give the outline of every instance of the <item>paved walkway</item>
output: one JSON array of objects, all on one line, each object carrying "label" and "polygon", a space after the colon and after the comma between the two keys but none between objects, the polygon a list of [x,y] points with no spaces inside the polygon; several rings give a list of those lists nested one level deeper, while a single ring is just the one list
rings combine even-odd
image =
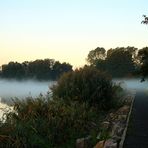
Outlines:
[{"label": "paved walkway", "polygon": [[136,93],[135,101],[133,105],[133,107],[130,119],[128,128],[127,133],[124,144],[123,148],[148,148],[148,92],[143,92],[141,91]]}]

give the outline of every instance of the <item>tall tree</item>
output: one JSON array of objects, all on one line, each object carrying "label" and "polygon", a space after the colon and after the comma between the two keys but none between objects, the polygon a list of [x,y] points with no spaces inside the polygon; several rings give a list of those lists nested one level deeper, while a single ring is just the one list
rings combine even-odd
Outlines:
[{"label": "tall tree", "polygon": [[120,47],[122,48],[117,48],[108,50],[107,55],[106,61],[107,65],[107,71],[114,77],[123,77],[131,75],[134,71],[135,68],[131,52],[126,48]]},{"label": "tall tree", "polygon": [[[140,66],[140,72],[143,77],[142,82],[144,79],[144,78],[148,76],[148,47],[146,47],[144,48],[140,50],[139,49],[138,55],[141,68]],[[141,23],[148,25],[148,17],[145,15],[143,15],[144,19]]]},{"label": "tall tree", "polygon": [[106,56],[106,50],[105,49],[101,47],[97,47],[96,49],[90,51],[87,57],[87,59],[86,59],[88,63],[92,66],[96,67],[97,69],[105,71],[106,69],[106,60],[105,62]]}]

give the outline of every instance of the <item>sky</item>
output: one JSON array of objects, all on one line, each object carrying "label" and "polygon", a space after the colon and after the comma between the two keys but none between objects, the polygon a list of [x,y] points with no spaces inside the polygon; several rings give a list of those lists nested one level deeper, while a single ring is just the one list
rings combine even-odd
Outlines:
[{"label": "sky", "polygon": [[0,65],[5,64],[11,61],[16,61],[20,62],[27,61],[31,61],[37,59],[43,59],[48,58],[58,60],[61,62],[67,62],[71,64],[75,67],[83,66],[86,62],[86,58],[89,52],[97,47],[103,47],[106,49],[120,47],[134,46],[140,48],[148,46],[148,26],[140,24],[143,19],[142,15],[144,14],[148,15],[148,0],[0,0]]}]

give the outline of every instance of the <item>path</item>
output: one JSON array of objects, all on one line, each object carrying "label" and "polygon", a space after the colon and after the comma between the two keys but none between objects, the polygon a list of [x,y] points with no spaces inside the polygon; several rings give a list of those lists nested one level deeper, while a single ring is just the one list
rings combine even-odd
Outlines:
[{"label": "path", "polygon": [[148,148],[148,93],[144,92],[140,91],[142,92],[137,92],[133,106],[133,107],[130,119],[128,128],[127,133],[124,144],[123,148]]}]

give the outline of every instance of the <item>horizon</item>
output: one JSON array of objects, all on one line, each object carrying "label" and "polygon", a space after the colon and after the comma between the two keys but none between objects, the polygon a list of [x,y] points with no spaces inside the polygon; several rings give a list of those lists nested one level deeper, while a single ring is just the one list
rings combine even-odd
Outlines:
[{"label": "horizon", "polygon": [[44,59],[49,58],[57,60],[61,62],[65,62],[69,63],[75,67],[80,67],[86,64],[86,58],[89,52],[97,47],[103,47],[106,49],[120,47],[134,46],[140,49],[147,46],[148,30],[146,25],[141,25],[142,17],[143,14],[147,14],[147,6],[148,2],[145,0],[140,1],[136,0],[128,1],[129,0],[120,1],[116,0],[104,1],[99,0],[89,1],[79,1],[77,0],[68,2],[68,0],[54,2],[50,0],[38,1],[40,0],[30,0],[22,1],[16,0],[12,1],[9,0],[0,2],[0,16],[1,20],[0,27],[0,47],[1,51],[0,58],[0,65],[6,64],[11,61],[23,62],[24,61],[33,61],[37,59]]}]

